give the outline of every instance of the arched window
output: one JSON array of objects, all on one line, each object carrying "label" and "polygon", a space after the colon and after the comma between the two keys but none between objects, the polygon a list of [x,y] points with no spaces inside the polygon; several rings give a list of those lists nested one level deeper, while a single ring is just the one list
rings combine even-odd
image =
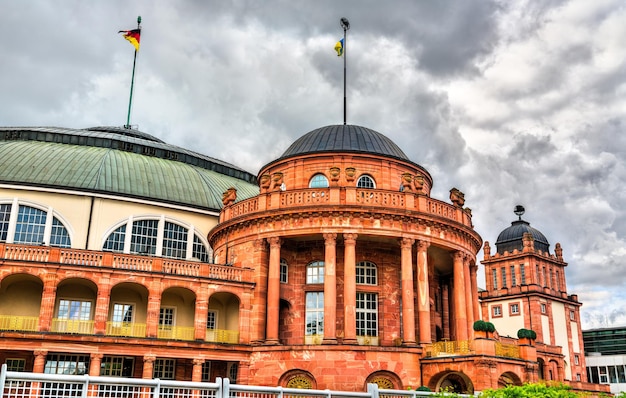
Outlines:
[{"label": "arched window", "polygon": [[322,174],[315,174],[310,180],[309,184],[309,188],[325,188],[329,187],[329,183],[327,177]]},{"label": "arched window", "polygon": [[[67,248],[71,247],[71,241],[69,233],[64,224],[52,213],[50,209],[45,210],[22,204],[15,200],[11,203],[0,204],[0,242],[40,245],[47,245]],[[13,206],[17,206],[17,211],[12,211],[16,208]]]},{"label": "arched window", "polygon": [[[103,250],[144,255],[154,255],[179,259],[196,259],[203,262],[211,262],[211,251],[202,240],[198,234],[193,234],[193,240],[190,241],[189,229],[171,221],[156,219],[133,220],[131,228],[132,233],[130,240],[130,245],[126,248],[126,234],[128,223],[123,224],[109,234],[103,246]],[[163,221],[163,235],[159,236],[159,225]],[[156,253],[159,246],[163,247],[160,253]]]},{"label": "arched window", "polygon": [[358,180],[357,181],[357,188],[375,189],[376,188],[374,179],[371,176],[363,174],[365,175],[360,176]]},{"label": "arched window", "polygon": [[306,268],[307,273],[306,276],[306,284],[313,284],[324,283],[324,261],[315,261],[308,264]]},{"label": "arched window", "polygon": [[363,261],[356,264],[356,283],[366,285],[378,285],[377,276],[377,267],[374,263],[367,261]]}]

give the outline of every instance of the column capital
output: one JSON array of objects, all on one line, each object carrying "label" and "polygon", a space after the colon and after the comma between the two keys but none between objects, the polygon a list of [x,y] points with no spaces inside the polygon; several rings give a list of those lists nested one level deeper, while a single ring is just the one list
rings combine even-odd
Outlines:
[{"label": "column capital", "polygon": [[199,358],[194,358],[192,361],[192,362],[194,366],[199,366],[203,365],[206,361],[205,359]]},{"label": "column capital", "polygon": [[466,256],[462,251],[458,250],[451,253],[452,258],[456,261],[461,260],[459,261],[464,261]]},{"label": "column capital", "polygon": [[323,236],[326,245],[332,244],[336,244],[337,233],[324,233]]},{"label": "column capital", "polygon": [[343,234],[344,244],[347,243],[355,244],[358,237],[359,236],[355,233],[345,233]]},{"label": "column capital", "polygon": [[402,249],[407,249],[411,248],[415,241],[415,240],[411,238],[404,237],[399,239],[399,242]]},{"label": "column capital", "polygon": [[269,237],[271,238],[267,238],[267,240],[271,248],[280,248],[280,247],[282,243],[282,239],[279,237]]},{"label": "column capital", "polygon": [[430,246],[430,242],[428,241],[422,240],[418,240],[417,242],[417,246],[418,250],[425,250],[429,248]]},{"label": "column capital", "polygon": [[101,353],[91,353],[90,356],[91,359],[96,359],[100,360],[102,359],[104,355]]},{"label": "column capital", "polygon": [[152,355],[145,355],[143,358],[143,362],[146,363],[154,363],[155,359],[156,361],[156,356],[151,354]]},{"label": "column capital", "polygon": [[48,352],[47,350],[35,350],[34,353],[35,356],[38,357],[43,357],[47,356]]},{"label": "column capital", "polygon": [[262,251],[266,250],[266,244],[265,239],[257,239],[253,241],[254,250],[257,251]]}]

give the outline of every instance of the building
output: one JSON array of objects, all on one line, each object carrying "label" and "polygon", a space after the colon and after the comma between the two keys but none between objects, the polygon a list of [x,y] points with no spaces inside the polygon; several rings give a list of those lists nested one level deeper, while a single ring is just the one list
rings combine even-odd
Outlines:
[{"label": "building", "polygon": [[[476,254],[483,245],[462,192],[451,188],[449,202],[430,197],[433,179],[425,168],[409,159],[399,147],[383,134],[360,126],[340,125],[318,128],[300,137],[277,159],[262,167],[257,177],[221,161],[169,145],[137,130],[102,128],[81,130],[42,128],[0,128],[0,346],[0,360],[16,370],[202,381],[227,376],[238,383],[355,391],[364,391],[367,382],[386,388],[415,388],[421,386],[466,392],[548,378],[537,359],[556,360],[558,370],[580,347],[567,343],[562,354],[558,327],[539,337],[542,344],[523,344],[515,339],[477,338],[472,326],[480,317]],[[561,284],[547,288],[529,280],[530,301],[538,305],[549,300],[577,313],[579,302],[565,294],[564,274]],[[563,272],[562,254],[548,255],[547,250],[524,254]],[[491,256],[485,244],[485,267],[491,267],[510,254]],[[488,285],[482,309],[493,304],[495,286]],[[570,381],[567,371],[553,371],[551,380]],[[573,387],[594,390],[582,380]]]},{"label": "building", "polygon": [[565,277],[565,266],[561,245],[556,243],[554,255],[549,252],[549,243],[545,236],[521,217],[524,212],[523,207],[517,206],[516,213],[520,217],[500,233],[495,244],[497,250],[493,255],[488,241],[484,246],[484,260],[486,280],[486,290],[480,293],[483,319],[491,321],[496,327],[500,335],[516,337],[519,329],[529,329],[536,332],[539,379],[549,380],[570,380],[578,382],[586,382],[585,361],[579,311],[581,304],[575,295],[568,295]]},{"label": "building", "polygon": [[615,394],[626,391],[626,327],[616,327],[612,328],[605,328],[582,331],[585,350],[587,373],[588,380],[593,383],[609,384],[611,393]]}]

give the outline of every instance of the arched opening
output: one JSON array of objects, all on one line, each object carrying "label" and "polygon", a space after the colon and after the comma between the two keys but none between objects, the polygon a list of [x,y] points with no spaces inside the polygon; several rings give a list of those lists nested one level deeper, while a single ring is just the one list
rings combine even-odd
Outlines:
[{"label": "arched opening", "polygon": [[514,373],[510,372],[506,372],[501,375],[500,376],[498,380],[498,388],[503,388],[509,385],[521,386],[522,382],[520,378]]},{"label": "arched opening", "polygon": [[287,388],[310,389],[316,389],[316,383],[315,379],[312,374],[304,370],[300,369],[294,369],[284,373],[279,379],[279,385]]},{"label": "arched opening", "polygon": [[194,340],[195,332],[194,324],[195,310],[195,302],[196,296],[194,292],[188,289],[179,287],[167,288],[162,294],[161,301],[161,306],[159,311],[158,338],[163,339],[188,340]]},{"label": "arched opening", "polygon": [[284,299],[280,299],[279,306],[279,338],[283,344],[289,344],[287,341],[288,337],[287,336],[291,334],[292,330],[290,330],[294,323],[293,314],[292,308],[290,303]]},{"label": "arched opening", "polygon": [[236,344],[239,343],[239,312],[240,302],[238,297],[232,293],[220,292],[212,295],[209,300],[209,306],[207,318],[207,329],[206,340],[215,342]]},{"label": "arched opening", "polygon": [[41,305],[43,288],[43,282],[38,278],[28,274],[12,274],[3,279],[0,286],[0,330],[9,330],[37,331]]},{"label": "arched opening", "polygon": [[387,371],[378,371],[369,375],[366,380],[365,389],[367,389],[367,384],[371,383],[376,385],[381,389],[403,389],[402,383],[399,377],[395,374],[391,372]]},{"label": "arched opening", "polygon": [[429,385],[431,389],[437,392],[464,393],[462,394],[473,394],[474,390],[472,382],[466,375],[461,372],[444,372],[434,376]]},{"label": "arched opening", "polygon": [[146,287],[135,283],[128,283],[124,282],[117,285],[112,288],[110,293],[109,314],[106,326],[106,335],[113,336],[146,337],[147,312],[148,298],[149,293]]},{"label": "arched opening", "polygon": [[538,379],[541,380],[545,380],[544,370],[545,368],[545,363],[543,359],[542,358],[538,358]]}]

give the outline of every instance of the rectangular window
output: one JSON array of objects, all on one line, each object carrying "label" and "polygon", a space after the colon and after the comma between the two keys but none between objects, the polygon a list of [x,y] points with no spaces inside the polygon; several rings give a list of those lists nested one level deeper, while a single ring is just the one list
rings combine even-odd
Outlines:
[{"label": "rectangular window", "polygon": [[305,333],[307,336],[314,335],[323,335],[324,327],[324,292],[308,292],[306,295],[306,311],[305,320],[306,318]]},{"label": "rectangular window", "polygon": [[6,362],[7,367],[7,371],[23,372],[25,369],[25,359],[17,358],[7,358],[5,364]]},{"label": "rectangular window", "polygon": [[114,304],[112,321],[122,323],[133,323],[134,309],[133,311],[134,306],[131,304],[114,303]]},{"label": "rectangular window", "polygon": [[547,278],[546,269],[544,266],[542,269],[542,275],[543,285],[544,287],[548,287],[548,282]]},{"label": "rectangular window", "polygon": [[188,230],[182,226],[169,222],[165,222],[165,225],[163,239],[162,255],[165,257],[182,259],[186,259],[187,253]]},{"label": "rectangular window", "polygon": [[511,265],[513,266],[510,266],[511,280],[511,286],[513,287],[517,285],[516,277],[515,266]]},{"label": "rectangular window", "polygon": [[522,285],[526,285],[526,281],[525,268],[524,264],[520,264],[520,273],[521,283]]},{"label": "rectangular window", "polygon": [[130,357],[108,356],[103,356],[101,363],[100,376],[125,377],[132,377],[134,368],[134,358]]},{"label": "rectangular window", "polygon": [[207,361],[202,364],[202,382],[210,382],[211,380],[211,361]]},{"label": "rectangular window", "polygon": [[207,316],[207,321],[206,328],[212,330],[217,328],[217,311],[209,310]]},{"label": "rectangular window", "polygon": [[575,312],[573,311],[571,311],[569,312],[570,320],[574,321],[575,319]]},{"label": "rectangular window", "polygon": [[174,380],[175,372],[175,359],[164,359],[158,358],[154,361],[153,370],[153,378],[157,378],[165,380]]},{"label": "rectangular window", "polygon": [[378,295],[375,293],[357,293],[356,298],[356,330],[357,336],[378,336]]},{"label": "rectangular window", "polygon": [[502,309],[501,305],[494,305],[492,308],[492,316],[495,317],[502,317]]},{"label": "rectangular window", "polygon": [[317,261],[311,263],[307,265],[306,269],[307,273],[306,278],[306,284],[315,284],[324,283],[324,261]]},{"label": "rectangular window", "polygon": [[537,285],[541,285],[540,270],[539,266],[540,265],[536,264],[536,279],[537,279],[536,283]]},{"label": "rectangular window", "polygon": [[20,205],[18,215],[14,240],[15,243],[40,244],[44,242],[44,233],[47,215],[47,213],[41,210],[27,206]]},{"label": "rectangular window", "polygon": [[576,381],[581,381],[581,375],[582,374],[578,373],[576,375]]},{"label": "rectangular window", "polygon": [[146,255],[155,255],[156,251],[158,227],[158,220],[142,220],[133,222],[130,253]]},{"label": "rectangular window", "polygon": [[579,365],[579,357],[578,355],[574,355],[574,361],[575,365]]},{"label": "rectangular window", "polygon": [[506,268],[504,267],[502,267],[501,270],[502,288],[506,288],[508,285],[507,286]]},{"label": "rectangular window", "polygon": [[556,272],[556,287],[557,291],[560,291],[560,277],[559,272],[558,270],[554,271]]},{"label": "rectangular window", "polygon": [[238,364],[237,362],[233,362],[228,364],[228,372],[229,378],[232,383],[236,383],[238,374]]},{"label": "rectangular window", "polygon": [[283,283],[288,283],[288,266],[287,262],[283,259],[281,259],[280,264],[280,282]]},{"label": "rectangular window", "polygon": [[509,305],[510,313],[510,315],[518,315],[520,314],[520,310],[519,303],[514,303]]},{"label": "rectangular window", "polygon": [[57,318],[61,319],[76,320],[90,320],[91,314],[91,302],[87,301],[61,299],[59,303]]},{"label": "rectangular window", "polygon": [[46,358],[46,363],[44,369],[44,373],[51,374],[76,375],[83,375],[87,373],[89,369],[89,355],[76,355],[54,354],[49,354]]},{"label": "rectangular window", "polygon": [[377,285],[377,268],[375,264],[368,261],[359,262],[356,266],[356,284]]},{"label": "rectangular window", "polygon": [[624,365],[618,365],[617,367],[618,383],[626,383],[626,375]]},{"label": "rectangular window", "polygon": [[492,269],[492,275],[493,289],[498,289],[497,272],[497,270],[496,269]]},{"label": "rectangular window", "polygon": [[171,330],[174,325],[175,313],[175,308],[171,307],[160,308],[159,321],[159,330]]},{"label": "rectangular window", "polygon": [[546,304],[542,303],[540,305],[540,309],[542,314],[545,314],[547,310],[547,308]]},{"label": "rectangular window", "polygon": [[607,367],[605,366],[600,366],[599,369],[599,378],[600,378],[599,382],[602,384],[608,384],[608,376]]}]

